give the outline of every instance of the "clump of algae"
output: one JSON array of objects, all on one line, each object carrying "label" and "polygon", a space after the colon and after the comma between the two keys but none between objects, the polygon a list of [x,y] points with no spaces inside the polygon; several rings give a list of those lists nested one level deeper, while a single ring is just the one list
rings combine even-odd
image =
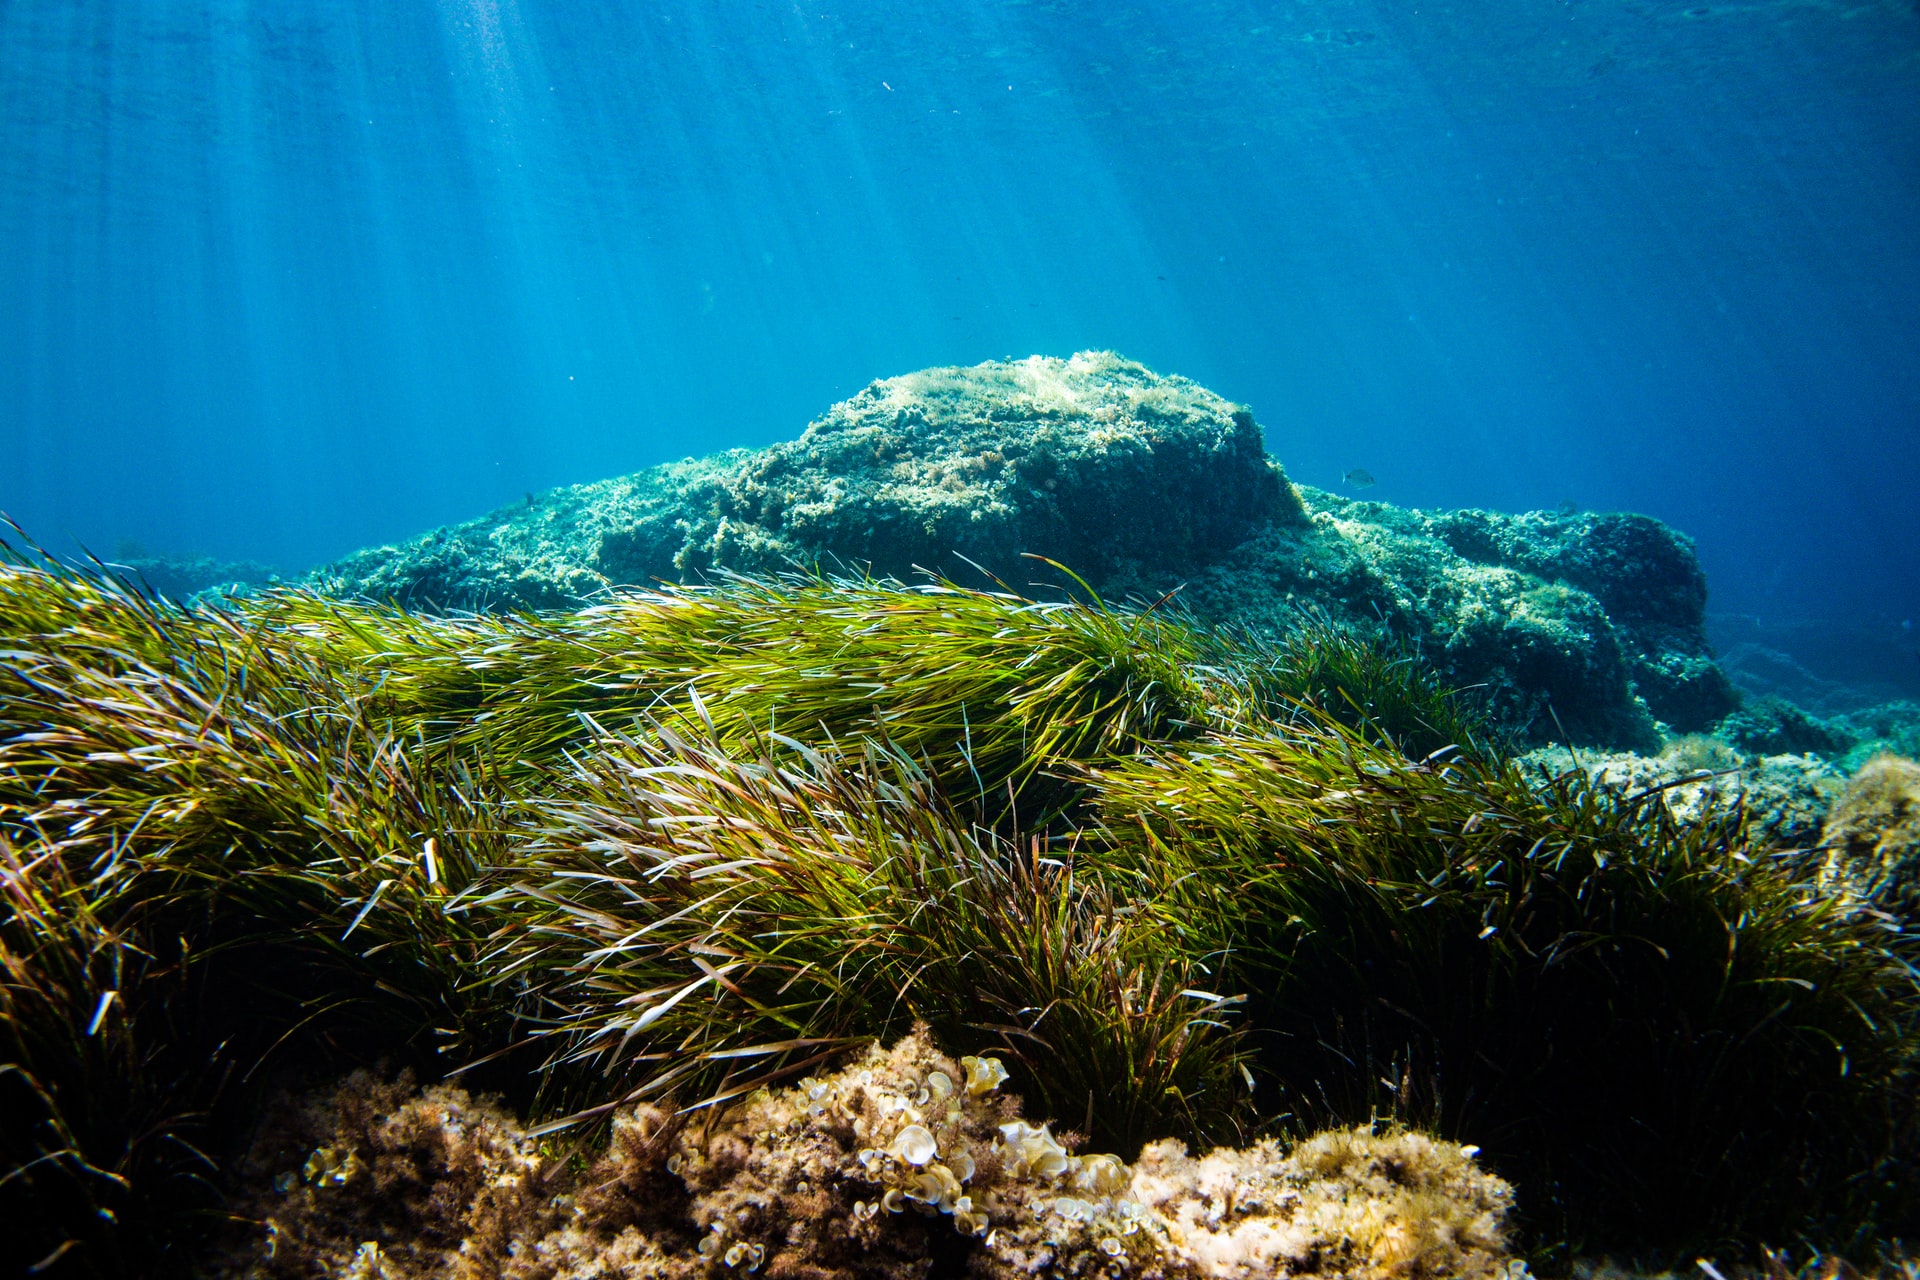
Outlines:
[{"label": "clump of algae", "polygon": [[240,1207],[248,1225],[208,1280],[320,1275],[367,1280],[568,1280],[726,1276],[919,1278],[938,1265],[1000,1280],[1033,1275],[1181,1280],[1274,1275],[1466,1280],[1519,1274],[1507,1248],[1508,1185],[1475,1165],[1472,1150],[1402,1130],[1347,1129],[1322,1133],[1291,1147],[1271,1140],[1191,1158],[1176,1140],[1151,1143],[1131,1166],[1109,1153],[1074,1154],[1075,1136],[1030,1123],[1000,1085],[1006,1073],[994,1057],[947,1058],[920,1027],[887,1049],[876,1044],[841,1068],[777,1091],[761,1091],[715,1116],[674,1118],[647,1104],[620,1110],[598,1155],[544,1146],[500,1109],[446,1086],[414,1092],[409,1079],[383,1083],[362,1072],[284,1112],[262,1135],[248,1161],[258,1191]]},{"label": "clump of algae", "polygon": [[1920,904],[1920,763],[1887,752],[1872,757],[1858,769],[1826,817],[1821,844],[1827,851],[1822,873],[1826,882],[1911,914]]}]

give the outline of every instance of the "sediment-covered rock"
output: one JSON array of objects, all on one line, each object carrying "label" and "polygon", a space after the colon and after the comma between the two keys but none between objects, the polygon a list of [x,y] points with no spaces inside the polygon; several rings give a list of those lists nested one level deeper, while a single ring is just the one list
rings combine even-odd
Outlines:
[{"label": "sediment-covered rock", "polygon": [[550,493],[398,546],[369,549],[315,571],[309,582],[324,591],[428,607],[471,609],[565,607],[612,586],[818,566],[908,577],[923,569],[978,583],[977,564],[1019,591],[1061,575],[1020,558],[1028,552],[1062,562],[1110,598],[1157,597],[1186,584],[1185,603],[1207,621],[1284,630],[1302,608],[1408,639],[1455,683],[1481,688],[1497,719],[1521,737],[1656,749],[1661,723],[1678,732],[1705,729],[1735,709],[1737,696],[1710,656],[1703,629],[1706,582],[1688,539],[1643,515],[1413,511],[1290,485],[1250,413],[1184,378],[1161,376],[1109,352],[913,372],[876,382],[811,424],[799,439],[760,450],[736,450]]}]

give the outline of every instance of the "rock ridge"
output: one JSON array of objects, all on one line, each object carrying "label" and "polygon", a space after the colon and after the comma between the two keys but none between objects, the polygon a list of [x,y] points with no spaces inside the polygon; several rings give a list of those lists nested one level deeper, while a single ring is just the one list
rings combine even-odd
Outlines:
[{"label": "rock ridge", "polygon": [[313,571],[307,583],[321,591],[429,609],[569,608],[611,587],[819,567],[909,578],[924,570],[975,583],[980,568],[1024,592],[1038,575],[1026,552],[1069,566],[1108,598],[1157,598],[1184,585],[1183,603],[1204,621],[1278,631],[1304,608],[1407,640],[1457,683],[1480,688],[1498,720],[1524,742],[1561,738],[1640,750],[1657,748],[1661,732],[1705,730],[1739,705],[1704,636],[1706,581],[1689,538],[1640,514],[1410,510],[1290,484],[1250,411],[1185,378],[1161,375],[1109,351],[922,370],[876,381],[813,421],[797,439],[757,450],[737,449],[546,494],[399,545],[367,549]]}]

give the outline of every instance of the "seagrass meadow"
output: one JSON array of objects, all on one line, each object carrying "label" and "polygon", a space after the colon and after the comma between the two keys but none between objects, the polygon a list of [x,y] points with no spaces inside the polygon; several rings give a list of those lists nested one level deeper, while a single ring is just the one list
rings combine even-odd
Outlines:
[{"label": "seagrass meadow", "polygon": [[1920,1227],[1913,1104],[1920,1012],[1914,945],[1895,911],[1822,888],[1739,807],[1683,823],[1653,796],[1522,771],[1475,711],[1409,654],[1304,615],[1278,641],[1209,630],[1168,612],[887,581],[781,577],[613,596],[577,612],[439,617],[284,590],[204,609],[153,602],[111,577],[12,555],[0,569],[0,1253],[51,1275],[193,1275],[206,1249],[249,1229],[236,1158],[271,1095],[370,1068],[491,1091],[558,1152],[595,1141],[628,1112],[726,1117],[922,1026],[943,1051],[1001,1060],[1029,1113],[1125,1158],[1159,1138],[1209,1147],[1370,1125],[1460,1143],[1515,1188],[1514,1245],[1544,1271],[1581,1252],[1663,1261],[1812,1249],[1860,1261]]}]

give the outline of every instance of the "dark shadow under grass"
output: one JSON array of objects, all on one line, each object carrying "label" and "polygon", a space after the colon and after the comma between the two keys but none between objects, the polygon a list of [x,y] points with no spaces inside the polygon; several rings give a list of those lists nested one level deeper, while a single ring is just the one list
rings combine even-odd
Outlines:
[{"label": "dark shadow under grass", "polygon": [[1248,1018],[1283,1107],[1313,1125],[1394,1113],[1480,1147],[1524,1191],[1523,1208],[1542,1239],[1587,1249],[1663,1251],[1800,1235],[1844,1242],[1857,1230],[1912,1231],[1915,1206],[1895,1144],[1910,1121],[1917,1000],[1910,943],[1879,913],[1821,896],[1774,864],[1738,810],[1682,825],[1655,798],[1631,798],[1572,775],[1536,787],[1510,765],[1413,763],[1338,726],[1294,727],[1280,733],[1223,738],[1183,751],[1150,754],[1100,773],[1115,864],[1195,950],[1230,954],[1234,980],[1255,992]]}]

